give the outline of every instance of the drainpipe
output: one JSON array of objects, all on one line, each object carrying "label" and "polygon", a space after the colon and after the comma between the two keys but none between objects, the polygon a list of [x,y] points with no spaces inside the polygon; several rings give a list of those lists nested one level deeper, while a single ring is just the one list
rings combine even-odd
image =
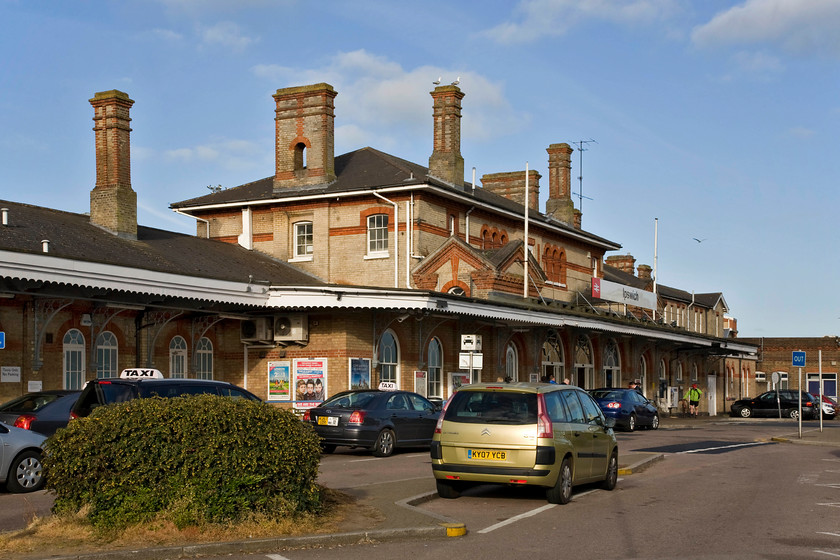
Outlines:
[{"label": "drainpipe", "polygon": [[407,229],[405,248],[405,266],[406,288],[411,288],[411,277],[410,273],[412,248],[411,219],[410,213],[412,201],[406,201],[406,218],[407,224],[406,231]]},{"label": "drainpipe", "polygon": [[209,239],[209,221],[189,214],[185,212],[181,211],[177,209],[173,209],[175,213],[179,214],[198,221],[206,223],[206,235],[205,237]]},{"label": "drainpipe", "polygon": [[529,232],[529,166],[527,161],[526,163],[525,178],[525,191],[524,210],[525,214],[524,235],[524,271],[523,294],[524,299],[528,299],[529,266],[529,246],[528,242]]},{"label": "drainpipe", "polygon": [[395,261],[394,274],[394,287],[399,288],[398,273],[399,269],[398,244],[398,204],[390,200],[374,191],[373,194],[377,197],[392,205],[394,208],[394,230],[395,234],[394,245],[394,257]]}]

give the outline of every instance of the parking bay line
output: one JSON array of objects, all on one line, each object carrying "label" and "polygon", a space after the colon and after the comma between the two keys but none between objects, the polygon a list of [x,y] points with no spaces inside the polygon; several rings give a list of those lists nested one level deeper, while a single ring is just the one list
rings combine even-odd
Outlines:
[{"label": "parking bay line", "polygon": [[[515,516],[493,525],[477,531],[480,534],[485,534],[513,523],[533,516],[553,508],[559,504],[548,504],[535,509]],[[597,489],[593,489],[575,495],[574,498],[579,498],[598,491]],[[617,482],[623,479],[618,478]]]},{"label": "parking bay line", "polygon": [[681,454],[698,453],[718,450],[752,446],[767,445],[771,442],[751,442],[749,443],[745,443],[728,445],[722,446],[688,450],[676,452],[676,454]]}]

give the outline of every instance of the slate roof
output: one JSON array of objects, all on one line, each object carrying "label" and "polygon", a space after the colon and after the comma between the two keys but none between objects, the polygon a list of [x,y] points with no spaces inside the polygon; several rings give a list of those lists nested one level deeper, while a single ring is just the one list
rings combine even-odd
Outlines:
[{"label": "slate roof", "polygon": [[248,251],[241,246],[153,228],[138,226],[137,240],[123,239],[92,224],[88,215],[67,212],[26,204],[0,200],[0,207],[8,208],[8,225],[0,227],[0,250],[37,254],[42,254],[42,240],[49,240],[49,256],[211,279],[248,283],[250,274],[254,282],[268,282],[279,285],[316,286],[324,285],[323,281],[284,262],[255,251]]},{"label": "slate roof", "polygon": [[[614,282],[639,289],[645,289],[650,284],[649,280],[640,279],[632,274],[623,271],[617,268],[605,264],[603,267],[603,276],[605,280]],[[689,291],[682,290],[665,285],[657,284],[657,294],[666,299],[688,303],[692,303],[692,295]],[[722,292],[713,292],[711,293],[694,293],[694,304],[711,309],[713,309],[723,297]],[[725,300],[724,307],[726,308]]]},{"label": "slate roof", "polygon": [[[332,183],[299,187],[289,187],[275,193],[273,189],[273,176],[199,197],[171,204],[170,208],[188,211],[192,208],[207,206],[278,200],[306,195],[325,195],[389,187],[431,184],[450,193],[470,196],[483,203],[524,216],[524,205],[485,189],[478,185],[473,189],[471,183],[452,185],[430,175],[428,168],[369,147],[365,147],[336,157],[334,163],[336,178]],[[620,248],[619,244],[585,231],[581,231],[543,214],[531,212],[531,221],[540,222],[588,238],[594,242],[611,246],[616,250]]]}]

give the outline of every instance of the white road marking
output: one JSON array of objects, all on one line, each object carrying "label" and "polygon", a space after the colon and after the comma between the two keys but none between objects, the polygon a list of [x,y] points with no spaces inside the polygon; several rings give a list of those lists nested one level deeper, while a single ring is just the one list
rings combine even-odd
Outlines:
[{"label": "white road marking", "polygon": [[816,553],[822,554],[834,557],[840,558],[840,554],[838,554],[830,552],[818,550],[814,550],[815,554]]},{"label": "white road marking", "polygon": [[751,446],[766,445],[771,442],[752,442],[750,443],[745,443],[714,447],[699,449],[690,450],[677,452],[676,454],[680,454],[697,453],[701,452],[735,448]]},{"label": "white road marking", "polygon": [[[348,463],[364,462],[373,461],[377,461],[387,459],[383,457],[382,458],[376,457],[372,457],[370,458],[357,459],[348,461]],[[395,455],[388,458],[392,458],[391,459],[400,457],[405,458],[412,458],[419,457],[428,456],[428,454],[408,454],[404,455],[400,454],[401,455]]]},{"label": "white road marking", "polygon": [[267,554],[266,557],[267,558],[271,560],[290,560],[286,557],[278,554]]},{"label": "white road marking", "polygon": [[817,532],[817,534],[822,534],[832,536],[840,537],[840,533],[824,532]]},{"label": "white road marking", "polygon": [[487,533],[515,522],[538,514],[549,509],[556,507],[557,504],[549,504],[510,518],[506,520],[478,531],[479,534]]},{"label": "white road marking", "polygon": [[840,502],[836,502],[834,503],[817,503],[817,505],[833,507],[837,507],[840,508]]}]

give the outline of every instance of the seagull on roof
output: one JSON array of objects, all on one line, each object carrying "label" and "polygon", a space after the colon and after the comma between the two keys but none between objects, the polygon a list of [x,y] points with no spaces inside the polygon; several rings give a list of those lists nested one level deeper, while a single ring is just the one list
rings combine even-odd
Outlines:
[{"label": "seagull on roof", "polygon": [[434,86],[435,85],[439,85],[441,82],[441,78],[443,77],[439,77],[437,80],[433,81]]},{"label": "seagull on roof", "polygon": [[707,238],[699,239],[695,237],[691,238],[693,239],[699,243],[701,243],[706,240],[707,240]]},{"label": "seagull on roof", "polygon": [[460,75],[456,80],[451,83],[451,85],[458,85],[460,82]]}]

